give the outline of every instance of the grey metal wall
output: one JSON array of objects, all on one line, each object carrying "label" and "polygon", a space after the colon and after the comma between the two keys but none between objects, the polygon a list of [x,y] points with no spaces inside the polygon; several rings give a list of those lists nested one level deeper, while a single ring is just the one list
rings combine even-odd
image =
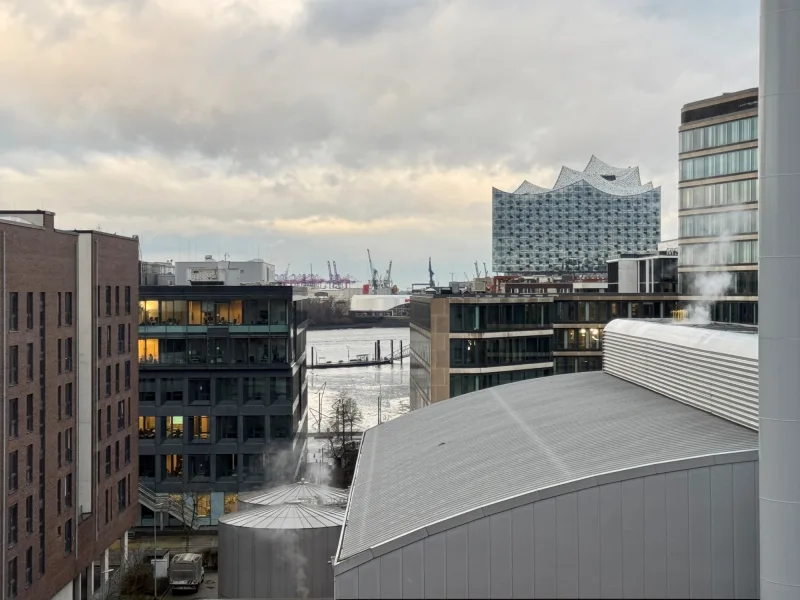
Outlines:
[{"label": "grey metal wall", "polygon": [[339,574],[335,579],[335,598],[560,598],[589,597],[614,598],[752,598],[758,596],[758,463],[753,461],[684,470],[620,481],[540,501],[486,517],[425,538]]},{"label": "grey metal wall", "polygon": [[336,553],[341,527],[297,529],[262,529],[232,526],[219,523],[219,572],[218,591],[221,598],[329,598],[333,596],[333,574],[330,559]]},{"label": "grey metal wall", "polygon": [[761,591],[764,598],[800,598],[800,474],[797,463],[800,452],[800,412],[798,364],[800,360],[800,313],[797,306],[800,293],[800,237],[797,233],[800,213],[800,59],[800,0],[761,0],[761,54],[759,99],[760,171],[760,256],[759,339],[761,391],[760,406],[761,515],[762,519]]}]

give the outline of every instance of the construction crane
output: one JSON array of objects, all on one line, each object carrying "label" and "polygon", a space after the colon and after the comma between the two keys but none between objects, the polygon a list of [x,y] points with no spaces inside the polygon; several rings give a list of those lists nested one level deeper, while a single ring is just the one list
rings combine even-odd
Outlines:
[{"label": "construction crane", "polygon": [[394,262],[390,260],[387,272],[386,273],[384,280],[383,285],[385,288],[391,288],[392,286],[391,271],[392,273],[392,262]]},{"label": "construction crane", "polygon": [[429,285],[431,288],[435,287],[434,274],[433,269],[432,271],[431,257],[429,257]]},{"label": "construction crane", "polygon": [[369,249],[367,249],[369,262],[371,280],[371,284],[373,293],[377,294],[378,284],[378,271],[374,268],[373,263],[371,258],[371,254]]},{"label": "construction crane", "polygon": [[475,267],[476,278],[480,278],[481,276],[479,268],[478,261],[475,261],[474,265]]}]

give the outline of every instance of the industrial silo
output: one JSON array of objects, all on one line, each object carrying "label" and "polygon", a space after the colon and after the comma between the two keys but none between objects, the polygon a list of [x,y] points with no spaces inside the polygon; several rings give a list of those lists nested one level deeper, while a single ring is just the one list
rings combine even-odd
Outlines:
[{"label": "industrial silo", "polygon": [[285,504],[291,502],[302,502],[307,504],[320,505],[347,506],[348,492],[342,489],[311,483],[302,479],[298,482],[279,486],[269,489],[240,495],[237,504],[238,511],[261,507]]},{"label": "industrial silo", "polygon": [[345,514],[344,507],[317,505],[297,501],[287,504],[260,507],[229,514],[220,519],[218,529],[219,555],[219,573],[218,590],[221,598],[332,598],[334,592],[331,559],[335,554]]}]

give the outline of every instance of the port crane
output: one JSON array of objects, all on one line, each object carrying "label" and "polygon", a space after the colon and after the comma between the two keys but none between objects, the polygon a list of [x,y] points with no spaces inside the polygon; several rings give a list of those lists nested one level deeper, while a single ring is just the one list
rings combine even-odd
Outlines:
[{"label": "port crane", "polygon": [[488,270],[485,262],[483,262],[485,277],[487,278],[489,277],[488,272]]},{"label": "port crane", "polygon": [[370,250],[367,249],[370,271],[372,292],[377,294],[378,284],[378,271],[374,268],[371,256]]},{"label": "port crane", "polygon": [[480,278],[481,277],[478,261],[475,261],[474,265],[475,267],[476,278]]},{"label": "port crane", "polygon": [[435,287],[434,274],[433,269],[432,271],[431,257],[429,257],[429,285],[431,288]]}]

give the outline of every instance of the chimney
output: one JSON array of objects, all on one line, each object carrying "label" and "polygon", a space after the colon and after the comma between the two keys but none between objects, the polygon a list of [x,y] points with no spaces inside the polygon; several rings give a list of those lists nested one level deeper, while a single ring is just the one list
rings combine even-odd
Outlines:
[{"label": "chimney", "polygon": [[762,600],[800,598],[800,429],[800,311],[797,306],[800,295],[800,236],[796,233],[800,219],[800,65],[800,0],[761,0],[760,31],[759,144],[760,163],[759,168],[759,334],[760,442],[759,465],[760,553],[760,596]]}]

